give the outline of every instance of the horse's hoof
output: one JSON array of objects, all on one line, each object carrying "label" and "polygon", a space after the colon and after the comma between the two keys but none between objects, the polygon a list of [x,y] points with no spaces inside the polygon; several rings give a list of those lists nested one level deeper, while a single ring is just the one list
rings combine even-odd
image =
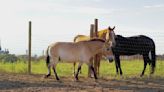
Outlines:
[{"label": "horse's hoof", "polygon": [[143,74],[141,74],[140,77],[143,77]]},{"label": "horse's hoof", "polygon": [[62,83],[62,81],[60,80],[55,80],[57,81],[55,82]]},{"label": "horse's hoof", "polygon": [[79,79],[77,78],[74,80],[79,81]]},{"label": "horse's hoof", "polygon": [[97,78],[99,77],[95,76],[95,80],[99,79]]},{"label": "horse's hoof", "polygon": [[43,78],[47,78],[47,75],[44,75]]},{"label": "horse's hoof", "polygon": [[48,78],[51,74],[48,74],[44,76],[44,78]]},{"label": "horse's hoof", "polygon": [[57,78],[55,79],[58,81],[61,79]]},{"label": "horse's hoof", "polygon": [[44,78],[47,78],[51,75],[45,75]]},{"label": "horse's hoof", "polygon": [[75,82],[81,82],[79,80],[75,80]]},{"label": "horse's hoof", "polygon": [[75,77],[75,81],[79,81],[78,77]]}]

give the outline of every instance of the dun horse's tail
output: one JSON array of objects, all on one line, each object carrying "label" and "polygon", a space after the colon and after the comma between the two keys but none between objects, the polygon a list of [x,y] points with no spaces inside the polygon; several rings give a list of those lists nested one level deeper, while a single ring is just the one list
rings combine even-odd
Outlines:
[{"label": "dun horse's tail", "polygon": [[47,67],[49,65],[50,61],[49,48],[51,47],[48,46],[46,54],[47,55],[46,57],[46,61]]},{"label": "dun horse's tail", "polygon": [[75,35],[73,42],[76,42],[77,37],[78,39],[78,34],[76,37]]},{"label": "dun horse's tail", "polygon": [[50,60],[49,49],[51,47],[48,46],[46,53],[46,63],[48,70],[48,74],[44,77],[46,78],[50,76],[51,75],[51,71],[50,68],[51,68],[50,64]]}]

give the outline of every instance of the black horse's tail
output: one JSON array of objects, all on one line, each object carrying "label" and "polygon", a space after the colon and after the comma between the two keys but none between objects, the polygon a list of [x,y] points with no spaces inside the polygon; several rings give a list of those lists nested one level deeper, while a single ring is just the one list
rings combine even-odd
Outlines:
[{"label": "black horse's tail", "polygon": [[155,45],[153,49],[151,52],[152,60],[151,61],[151,65],[152,69],[151,73],[155,73],[154,72],[156,65],[156,58]]}]

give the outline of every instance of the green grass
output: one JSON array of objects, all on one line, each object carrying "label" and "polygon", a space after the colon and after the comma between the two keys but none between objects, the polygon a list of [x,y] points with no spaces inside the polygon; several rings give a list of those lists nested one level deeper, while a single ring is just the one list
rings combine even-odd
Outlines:
[{"label": "green grass", "polygon": [[[139,76],[141,74],[143,67],[143,61],[139,60],[135,60],[131,61],[121,61],[122,71],[123,69],[123,74],[125,77],[128,76]],[[0,72],[15,73],[27,73],[28,68],[26,67],[28,66],[27,63],[21,62],[20,61],[16,63],[8,63],[0,62]],[[116,76],[114,75],[116,75],[115,65],[114,61],[113,63],[108,63],[107,61],[103,61],[101,62],[100,71],[100,77]],[[59,63],[57,66],[57,72],[59,76],[72,76],[73,74],[73,64],[71,63]],[[47,69],[46,66],[45,61],[40,61],[38,62],[32,62],[32,73],[37,74],[45,74],[47,73]],[[154,76],[156,76],[164,78],[164,61],[157,61],[156,66],[155,72]],[[87,73],[88,69],[87,65],[83,64],[82,69],[82,74],[79,75],[81,76],[87,76],[88,72]],[[145,73],[145,75],[148,76],[150,71],[150,68],[148,64]],[[77,66],[76,64],[76,68],[77,70]]]}]

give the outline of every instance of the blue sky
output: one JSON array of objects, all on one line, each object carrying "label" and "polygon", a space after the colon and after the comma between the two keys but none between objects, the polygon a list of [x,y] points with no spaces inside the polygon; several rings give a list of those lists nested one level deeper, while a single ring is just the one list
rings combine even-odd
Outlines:
[{"label": "blue sky", "polygon": [[12,54],[25,54],[28,47],[27,43],[28,35],[28,21],[32,20],[32,34],[33,38],[32,47],[32,53],[40,55],[42,51],[46,49],[49,44],[54,42],[61,41],[72,41],[74,36],[78,34],[82,34],[87,35],[89,34],[90,24],[94,22],[94,18],[99,18],[99,29],[103,29],[109,26],[116,26],[115,33],[125,36],[141,35],[146,35],[154,39],[156,46],[157,50],[157,54],[163,54],[164,52],[164,20],[164,0],[0,0],[0,37],[3,49],[8,48]]}]

